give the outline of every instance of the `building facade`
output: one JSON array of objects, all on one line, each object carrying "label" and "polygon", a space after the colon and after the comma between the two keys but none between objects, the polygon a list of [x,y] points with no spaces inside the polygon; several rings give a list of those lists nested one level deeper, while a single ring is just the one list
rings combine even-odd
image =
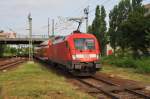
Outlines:
[{"label": "building facade", "polygon": [[147,5],[144,5],[147,10],[148,8],[148,12],[144,15],[146,16],[150,15],[150,4],[145,4]]}]

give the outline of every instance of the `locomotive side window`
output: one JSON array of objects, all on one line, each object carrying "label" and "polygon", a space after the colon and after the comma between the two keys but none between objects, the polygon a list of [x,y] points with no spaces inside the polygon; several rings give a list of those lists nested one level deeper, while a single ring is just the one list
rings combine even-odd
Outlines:
[{"label": "locomotive side window", "polygon": [[75,39],[74,40],[75,48],[79,50],[94,50],[95,48],[95,44],[94,39],[90,38],[77,38]]}]

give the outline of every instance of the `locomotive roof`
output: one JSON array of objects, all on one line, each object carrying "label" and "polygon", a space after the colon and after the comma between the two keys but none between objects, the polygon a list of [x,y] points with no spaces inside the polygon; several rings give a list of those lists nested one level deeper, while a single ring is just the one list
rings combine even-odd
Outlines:
[{"label": "locomotive roof", "polygon": [[85,35],[87,37],[88,36],[92,37],[90,36],[94,37],[93,34],[87,33],[74,32],[72,34],[67,37],[78,36],[84,37]]},{"label": "locomotive roof", "polygon": [[50,38],[50,39],[43,42],[39,45],[38,46],[38,47],[43,46],[45,46],[49,44],[57,42],[61,40],[61,42],[64,38],[65,40],[65,36],[54,36]]},{"label": "locomotive roof", "polygon": [[75,31],[77,32],[74,31],[71,35],[63,36],[54,36],[49,39],[50,40],[45,41],[38,46],[45,46],[52,43],[54,44],[59,43],[66,40],[67,39],[71,37],[84,37],[86,34],[86,36],[90,36],[90,37],[94,35],[87,33],[82,33]]},{"label": "locomotive roof", "polygon": [[66,36],[56,36],[58,37],[54,37],[56,38],[52,40],[53,45],[54,44],[64,41],[66,38]]},{"label": "locomotive roof", "polygon": [[40,47],[41,46],[45,46],[49,44],[50,44],[51,40],[50,39],[43,42],[38,46]]}]

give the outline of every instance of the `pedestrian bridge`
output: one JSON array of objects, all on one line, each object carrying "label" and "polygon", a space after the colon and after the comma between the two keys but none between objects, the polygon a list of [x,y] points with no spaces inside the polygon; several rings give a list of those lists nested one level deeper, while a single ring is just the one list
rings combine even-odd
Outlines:
[{"label": "pedestrian bridge", "polygon": [[[18,35],[14,38],[10,38],[4,37],[0,38],[0,44],[29,44],[30,37],[27,35]],[[39,44],[44,41],[47,40],[48,40],[49,36],[47,35],[32,35],[32,43],[35,44]]]}]

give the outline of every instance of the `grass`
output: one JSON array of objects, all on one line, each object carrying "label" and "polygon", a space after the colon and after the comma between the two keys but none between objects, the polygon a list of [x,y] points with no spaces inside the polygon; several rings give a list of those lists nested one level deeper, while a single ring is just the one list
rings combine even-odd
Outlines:
[{"label": "grass", "polygon": [[139,81],[144,84],[150,84],[150,75],[148,74],[141,74],[137,72],[136,71],[135,69],[131,68],[127,68],[117,67],[113,65],[103,65],[103,68],[101,72],[102,72],[115,75],[116,76],[118,76],[122,78],[136,81]]},{"label": "grass", "polygon": [[79,91],[74,87],[70,84],[66,82],[64,77],[56,74],[52,71],[47,69],[47,68],[40,66],[40,64],[34,63],[30,63],[28,62],[18,67],[18,69],[10,71],[4,72],[6,73],[1,72],[0,75],[0,95],[2,99],[90,99],[94,98],[84,93]]}]

